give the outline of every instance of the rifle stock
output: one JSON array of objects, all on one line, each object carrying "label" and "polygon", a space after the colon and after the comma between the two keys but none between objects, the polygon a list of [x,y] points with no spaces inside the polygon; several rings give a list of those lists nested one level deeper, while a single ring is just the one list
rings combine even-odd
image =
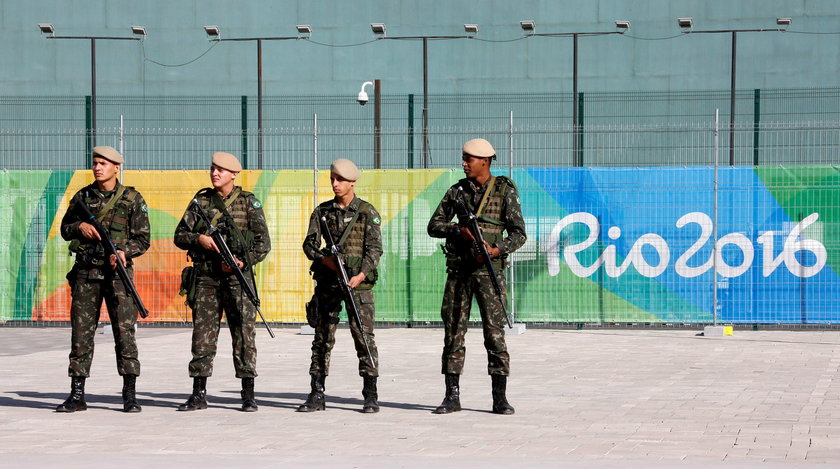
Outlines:
[{"label": "rifle stock", "polygon": [[195,207],[195,211],[207,227],[207,233],[213,240],[219,249],[223,262],[230,267],[243,289],[247,297],[255,307],[260,318],[271,338],[275,338],[275,335],[261,312],[260,305],[260,300],[254,288],[247,281],[244,274],[237,264],[233,255],[224,237],[217,226],[213,226],[200,206],[198,201],[194,198],[189,207]]},{"label": "rifle stock", "polygon": [[367,354],[373,366],[378,367],[372,355],[365,335],[364,328],[354,294],[354,288],[349,285],[349,278],[341,253],[340,247],[335,244],[332,235],[326,222],[326,217],[321,216],[320,219],[323,229],[330,253],[335,256],[338,269],[337,275],[341,289],[342,289],[346,298],[345,304],[347,305],[348,317],[352,316],[356,323],[360,331]]},{"label": "rifle stock", "polygon": [[149,314],[140,297],[129,275],[123,262],[117,253],[116,247],[113,243],[108,232],[90,211],[84,201],[79,200],[77,205],[82,211],[86,222],[92,225],[100,236],[100,242],[105,252],[106,256],[115,255],[116,259],[116,271],[127,292],[138,308],[139,315],[145,319]]},{"label": "rifle stock", "polygon": [[466,204],[464,191],[462,187],[458,186],[458,194],[456,201],[466,215],[467,221],[467,227],[470,231],[475,239],[474,246],[483,259],[483,263],[487,269],[495,292],[498,297],[509,327],[513,328],[513,323],[512,319],[508,313],[505,302],[505,298],[489,253],[479,226],[477,217],[472,212]]}]

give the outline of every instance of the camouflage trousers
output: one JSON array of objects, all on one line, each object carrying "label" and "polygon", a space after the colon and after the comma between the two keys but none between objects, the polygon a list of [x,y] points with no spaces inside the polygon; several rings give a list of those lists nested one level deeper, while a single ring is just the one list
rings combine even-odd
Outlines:
[{"label": "camouflage trousers", "polygon": [[140,365],[135,337],[135,326],[137,319],[137,308],[127,294],[122,283],[118,277],[109,275],[106,279],[96,279],[78,278],[72,284],[72,300],[70,313],[72,333],[68,375],[72,377],[89,377],[94,351],[94,339],[100,316],[101,306],[104,300],[112,326],[115,345],[115,351],[118,374],[140,375]]},{"label": "camouflage trousers", "polygon": [[[221,277],[199,274],[196,280],[196,303],[193,312],[192,357],[188,368],[190,377],[208,377],[212,374],[222,316],[224,313],[232,339],[233,362],[237,378],[256,377],[256,352],[255,330],[256,308],[247,297],[238,281],[233,275]],[[246,271],[246,279],[251,282],[249,275]]]},{"label": "camouflage trousers", "polygon": [[[510,372],[510,360],[504,337],[504,328],[506,320],[502,306],[494,290],[488,274],[482,271],[466,274],[450,271],[447,276],[441,311],[441,316],[444,326],[444,346],[442,354],[442,374],[462,374],[465,357],[465,337],[468,327],[473,296],[478,304],[481,316],[484,338],[484,344],[488,358],[488,373],[508,376]],[[499,274],[499,282],[506,299],[506,283],[504,275]]]},{"label": "camouflage trousers", "polygon": [[[331,352],[335,343],[335,335],[343,298],[342,292],[336,283],[322,283],[316,284],[315,293],[318,299],[320,319],[316,328],[311,348],[312,353],[311,358],[310,374],[322,373],[328,376]],[[379,375],[378,370],[378,350],[375,343],[374,325],[375,311],[373,290],[355,290],[356,302],[359,307],[361,320],[364,328],[364,335],[375,363],[371,363],[366,350],[362,333],[354,319],[348,315],[348,321],[356,352],[359,362],[359,375],[375,377]]]}]

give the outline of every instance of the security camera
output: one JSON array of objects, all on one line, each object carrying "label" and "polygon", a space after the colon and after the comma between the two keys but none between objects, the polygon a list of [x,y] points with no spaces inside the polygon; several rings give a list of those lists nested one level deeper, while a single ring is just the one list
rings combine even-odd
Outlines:
[{"label": "security camera", "polygon": [[357,98],[357,102],[361,105],[364,106],[369,100],[368,94],[364,91],[362,91],[358,94]]},{"label": "security camera", "polygon": [[373,86],[373,82],[368,81],[363,83],[360,91],[357,96],[357,101],[360,105],[364,106],[369,100],[368,94],[366,93],[365,88],[365,87],[369,85]]}]

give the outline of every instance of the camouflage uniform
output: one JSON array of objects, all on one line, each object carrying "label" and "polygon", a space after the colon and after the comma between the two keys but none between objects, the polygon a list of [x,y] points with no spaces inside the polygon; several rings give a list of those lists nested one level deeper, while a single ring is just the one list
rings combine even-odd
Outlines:
[{"label": "camouflage uniform", "polygon": [[[135,338],[135,325],[137,318],[137,307],[127,293],[120,279],[112,268],[99,241],[86,238],[79,233],[79,226],[84,219],[80,214],[76,204],[85,203],[107,231],[117,249],[125,252],[127,272],[133,278],[132,259],[143,254],[150,247],[150,227],[146,204],[141,194],[134,187],[123,186],[118,182],[113,191],[101,191],[95,183],[87,186],[75,194],[61,223],[61,236],[71,242],[70,249],[76,256],[75,263],[67,277],[71,287],[72,301],[71,308],[72,340],[68,373],[70,377],[88,377],[94,352],[94,337],[104,299],[114,335],[117,366],[120,375],[140,375],[140,366]],[[121,188],[124,192],[108,212],[100,217],[99,213]]]},{"label": "camouflage uniform", "polygon": [[[176,228],[174,243],[181,249],[187,250],[196,270],[196,300],[193,309],[192,359],[189,365],[189,376],[194,377],[208,377],[212,375],[213,365],[222,315],[225,314],[232,338],[233,360],[237,378],[256,378],[256,355],[255,332],[256,308],[250,301],[233,273],[223,272],[220,254],[202,249],[197,240],[201,234],[207,234],[207,229],[192,208],[186,211]],[[253,194],[236,186],[222,202],[226,204],[233,200],[227,211],[243,235],[243,240],[234,235],[232,230],[223,228],[226,233],[225,239],[234,255],[246,265],[242,269],[253,288],[252,266],[265,259],[271,248],[269,234],[261,203]],[[220,212],[212,200],[217,193],[213,188],[204,188],[194,196],[203,211],[211,221]],[[229,223],[228,218],[223,216],[218,220],[219,224]],[[243,246],[243,241],[250,246]]]},{"label": "camouflage uniform", "polygon": [[[378,276],[376,267],[383,252],[380,227],[381,219],[375,207],[356,196],[344,210],[333,200],[322,203],[312,213],[303,246],[304,253],[313,262],[311,270],[316,283],[315,294],[318,300],[320,314],[312,345],[310,375],[328,374],[331,351],[335,342],[335,333],[343,298],[336,274],[320,262],[325,255],[321,248],[322,235],[320,217],[324,215],[334,241],[342,245],[348,276],[353,277],[361,272],[365,272],[365,280],[355,288],[356,300],[363,325],[365,337],[375,363],[370,363],[361,333],[355,321],[347,317],[359,362],[359,374],[363,377],[378,377],[378,355],[373,332],[375,314],[373,288]],[[349,223],[358,212],[358,217],[344,243],[339,242]]]},{"label": "camouflage uniform", "polygon": [[[488,374],[507,376],[510,371],[509,358],[504,337],[504,326],[506,321],[501,304],[493,288],[487,268],[476,261],[476,253],[470,242],[462,240],[456,225],[452,223],[453,218],[466,216],[457,212],[458,186],[464,189],[467,205],[479,218],[479,225],[486,242],[500,250],[500,256],[492,260],[503,291],[506,295],[506,285],[503,270],[507,255],[522,246],[526,240],[525,227],[517,189],[511,180],[503,176],[497,176],[491,193],[481,214],[476,213],[489,181],[479,188],[471,179],[463,179],[449,188],[430,220],[427,231],[431,237],[446,238],[444,249],[447,259],[447,275],[441,311],[445,332],[444,347],[442,355],[442,373],[460,375],[463,369],[465,354],[465,339],[473,296],[479,305],[484,333],[484,344],[488,354]],[[505,229],[509,235],[504,237]]]}]

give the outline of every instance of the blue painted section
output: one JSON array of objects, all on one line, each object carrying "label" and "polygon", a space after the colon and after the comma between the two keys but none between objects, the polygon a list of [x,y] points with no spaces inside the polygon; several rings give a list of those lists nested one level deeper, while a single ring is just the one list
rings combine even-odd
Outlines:
[{"label": "blue painted section", "polygon": [[[674,304],[665,297],[672,296],[690,304],[711,316],[713,301],[713,271],[711,267],[696,276],[687,275],[685,269],[676,269],[677,262],[701,237],[700,225],[694,222],[677,229],[677,220],[692,212],[704,213],[710,228],[714,215],[714,169],[707,167],[684,168],[544,168],[523,170],[549,196],[556,207],[547,208],[542,198],[538,207],[526,201],[523,208],[526,215],[538,210],[544,213],[554,211],[552,225],[568,214],[586,212],[600,222],[598,241],[576,255],[581,267],[591,266],[611,245],[615,251],[615,264],[621,266],[628,258],[641,237],[654,235],[662,237],[641,248],[642,265],[633,264],[617,275],[605,274],[603,264],[595,273],[581,276],[590,280],[601,279],[601,286],[640,308],[667,320],[697,320],[672,309]],[[722,263],[717,284],[719,321],[737,323],[840,323],[840,312],[834,307],[840,299],[840,278],[827,264],[814,276],[804,276],[796,263],[781,262],[774,270],[765,269],[764,249],[772,260],[784,255],[783,247],[790,231],[801,220],[791,220],[751,167],[724,167],[718,172],[718,240],[740,238],[743,248],[732,244],[721,245]],[[560,239],[564,250],[582,243],[591,231],[583,222],[566,226]],[[712,255],[712,233],[695,252],[686,258],[688,267],[701,267]],[[796,251],[795,246],[789,248],[801,266],[813,266],[817,261],[816,254],[807,250]],[[820,238],[819,220],[805,231],[824,246],[834,241]],[[727,266],[737,267],[745,263],[751,250],[752,258],[744,271],[728,276],[722,274]],[[662,273],[641,275],[660,263],[660,255],[670,257]],[[759,236],[774,231],[772,251],[768,243],[759,243]],[[795,207],[804,217],[820,211],[818,207]],[[561,262],[568,260],[561,254]]]}]

